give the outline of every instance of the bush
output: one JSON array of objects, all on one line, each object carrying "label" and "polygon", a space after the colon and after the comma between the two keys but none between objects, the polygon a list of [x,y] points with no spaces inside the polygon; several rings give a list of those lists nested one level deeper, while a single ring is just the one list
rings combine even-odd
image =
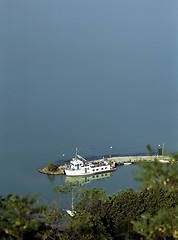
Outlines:
[{"label": "bush", "polygon": [[49,164],[47,167],[50,172],[54,172],[57,171],[58,167],[52,162],[50,163]]}]

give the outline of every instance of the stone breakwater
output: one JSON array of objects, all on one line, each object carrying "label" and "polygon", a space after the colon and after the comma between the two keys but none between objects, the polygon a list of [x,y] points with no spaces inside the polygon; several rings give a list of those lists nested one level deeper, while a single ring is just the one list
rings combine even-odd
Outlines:
[{"label": "stone breakwater", "polygon": [[126,162],[136,163],[141,161],[145,161],[150,162],[155,160],[155,159],[159,160],[163,159],[163,156],[158,156],[155,155],[151,156],[123,156],[113,157],[109,158],[109,160],[114,162],[119,165],[121,165],[125,163]]},{"label": "stone breakwater", "polygon": [[[132,163],[136,163],[142,161],[153,162],[155,159],[160,160],[165,158],[162,156],[158,156],[154,155],[152,156],[120,156],[107,158],[111,163],[115,163],[117,167],[117,165],[123,165],[123,164],[128,162]],[[44,167],[39,169],[39,172],[44,174],[55,175],[64,175],[65,173],[65,169],[67,166],[67,164],[61,166],[59,166],[56,171],[50,171],[49,172],[48,167]],[[104,159],[99,159],[97,160],[91,160],[94,161],[101,161]]]}]

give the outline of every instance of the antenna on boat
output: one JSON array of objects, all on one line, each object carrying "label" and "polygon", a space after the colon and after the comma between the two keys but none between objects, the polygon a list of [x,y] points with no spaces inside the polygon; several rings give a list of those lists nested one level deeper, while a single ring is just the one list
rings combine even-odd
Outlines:
[{"label": "antenna on boat", "polygon": [[78,152],[78,148],[76,146],[76,152],[75,156],[77,157]]}]

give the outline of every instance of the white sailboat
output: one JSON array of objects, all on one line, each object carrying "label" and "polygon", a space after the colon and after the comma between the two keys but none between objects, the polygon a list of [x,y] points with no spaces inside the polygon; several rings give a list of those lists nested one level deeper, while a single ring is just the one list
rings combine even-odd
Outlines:
[{"label": "white sailboat", "polygon": [[[170,159],[163,156],[164,155],[164,151],[165,145],[164,147],[164,143],[163,141],[162,148],[162,153],[161,151],[162,158],[158,160],[160,161],[158,162],[165,163],[170,163]],[[160,147],[160,146],[161,145],[157,146]]]},{"label": "white sailboat", "polygon": [[66,209],[66,211],[72,218],[76,213],[76,211],[74,209],[74,202],[73,189],[72,190],[72,196],[71,209]]}]

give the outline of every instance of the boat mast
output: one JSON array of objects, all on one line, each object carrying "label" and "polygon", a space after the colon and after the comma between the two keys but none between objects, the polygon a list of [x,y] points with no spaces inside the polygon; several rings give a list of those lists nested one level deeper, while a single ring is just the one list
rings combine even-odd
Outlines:
[{"label": "boat mast", "polygon": [[75,157],[77,157],[78,152],[78,148],[76,146],[76,152]]},{"label": "boat mast", "polygon": [[162,156],[164,153],[164,143],[163,141],[162,148]]}]

